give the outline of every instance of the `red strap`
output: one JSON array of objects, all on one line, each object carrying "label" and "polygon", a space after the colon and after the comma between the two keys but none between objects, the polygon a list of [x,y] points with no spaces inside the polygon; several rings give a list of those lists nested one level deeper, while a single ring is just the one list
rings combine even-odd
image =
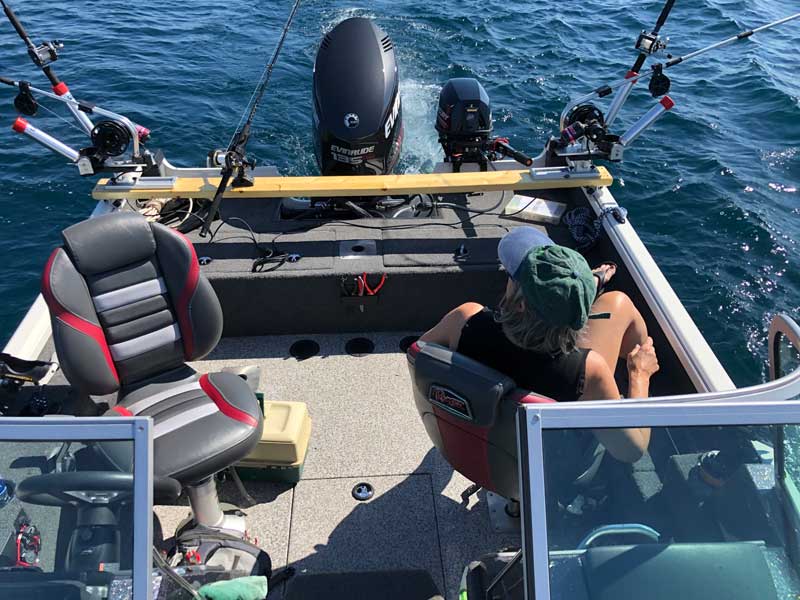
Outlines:
[{"label": "red strap", "polygon": [[117,405],[112,408],[112,410],[122,416],[129,417],[134,416],[132,412],[128,409],[120,405]]},{"label": "red strap", "polygon": [[59,320],[94,340],[101,349],[109,369],[115,379],[119,384],[119,377],[102,328],[98,325],[94,324],[71,312],[59,303],[52,291],[51,284],[51,271],[56,257],[61,248],[57,248],[52,253],[46,265],[42,283],[42,293],[49,308],[54,317]]},{"label": "red strap", "polygon": [[249,414],[239,409],[228,402],[210,380],[209,375],[203,374],[199,381],[201,388],[215,403],[221,412],[228,417],[235,420],[246,424],[254,428],[258,426],[258,420]]}]

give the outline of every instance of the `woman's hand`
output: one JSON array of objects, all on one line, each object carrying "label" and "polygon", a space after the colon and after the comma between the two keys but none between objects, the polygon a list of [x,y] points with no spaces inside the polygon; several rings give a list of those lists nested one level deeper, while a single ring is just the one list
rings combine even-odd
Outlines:
[{"label": "woman's hand", "polygon": [[648,337],[644,344],[635,346],[633,350],[628,354],[627,361],[628,372],[631,377],[643,377],[648,379],[659,370],[659,365],[652,338]]}]

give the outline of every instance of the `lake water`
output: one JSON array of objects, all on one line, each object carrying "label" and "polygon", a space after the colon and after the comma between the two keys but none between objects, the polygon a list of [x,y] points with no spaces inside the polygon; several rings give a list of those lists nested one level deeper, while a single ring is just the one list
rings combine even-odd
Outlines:
[{"label": "lake water", "polygon": [[[766,332],[772,315],[782,311],[800,319],[800,88],[799,21],[672,69],[674,110],[637,142],[622,165],[614,165],[614,194],[711,345],[738,384],[756,383],[766,376]],[[534,154],[557,128],[558,114],[569,98],[624,75],[636,57],[632,46],[640,30],[652,28],[662,3],[649,1],[515,2],[492,0],[366,2],[306,1],[301,6],[257,120],[249,149],[261,164],[272,163],[288,174],[315,173],[311,136],[311,71],[322,33],[349,16],[373,17],[394,39],[400,62],[406,136],[401,167],[405,171],[430,170],[441,155],[433,125],[438,90],[449,77],[478,77],[492,98],[497,133],[510,137],[514,146]],[[67,44],[55,69],[78,95],[151,127],[154,141],[176,165],[202,165],[209,150],[226,145],[290,9],[291,2],[139,1],[136,14],[125,1],[54,0],[43,4],[17,1],[12,3],[35,40],[59,38]],[[94,181],[80,178],[64,161],[6,129],[0,137],[0,291],[0,338],[7,339],[38,291],[41,268],[64,227],[88,215],[94,204],[88,196]],[[678,55],[800,9],[795,0],[701,0],[678,2],[664,33],[671,37],[670,50]],[[9,24],[0,24],[0,74],[45,85]],[[35,124],[79,147],[83,142],[78,131],[43,110]],[[618,127],[629,124],[656,102],[642,88],[628,104]],[[10,126],[15,116],[11,89],[0,90],[0,113]]]}]

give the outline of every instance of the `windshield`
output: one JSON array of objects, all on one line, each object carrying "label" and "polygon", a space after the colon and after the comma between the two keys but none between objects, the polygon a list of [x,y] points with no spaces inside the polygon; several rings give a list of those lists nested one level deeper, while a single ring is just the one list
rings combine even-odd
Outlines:
[{"label": "windshield", "polygon": [[[0,441],[0,597],[20,599],[30,597],[84,598],[107,597],[115,581],[130,580],[133,549],[132,476],[112,467],[94,442],[18,441]],[[107,453],[113,445],[115,456],[129,456],[132,464],[133,441],[103,441]]]},{"label": "windshield", "polygon": [[800,470],[800,430],[797,425],[690,427],[651,427],[648,452],[634,464],[620,462],[603,449],[592,430],[556,429],[543,431],[543,444],[551,598],[568,600],[620,600],[640,598],[651,600],[707,600],[714,597],[729,600],[796,600],[800,594],[797,553]]}]

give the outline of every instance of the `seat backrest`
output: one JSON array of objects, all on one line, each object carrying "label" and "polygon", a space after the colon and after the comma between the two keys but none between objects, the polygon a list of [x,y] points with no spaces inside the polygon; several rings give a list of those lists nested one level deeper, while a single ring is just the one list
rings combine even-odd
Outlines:
[{"label": "seat backrest", "polygon": [[519,499],[519,484],[517,458],[516,423],[517,408],[523,404],[555,402],[551,399],[519,390],[512,379],[476,361],[436,344],[417,342],[409,348],[407,355],[416,406],[430,439],[454,469],[472,481],[509,499]]},{"label": "seat backrest", "polygon": [[149,223],[135,212],[115,212],[73,225],[62,232],[63,246],[55,249],[48,260],[42,279],[42,292],[50,310],[54,341],[60,364],[70,383],[89,394],[112,394],[122,387],[180,366],[184,361],[202,358],[216,346],[222,331],[222,313],[216,294],[201,273],[193,245],[184,236],[162,225]]}]

